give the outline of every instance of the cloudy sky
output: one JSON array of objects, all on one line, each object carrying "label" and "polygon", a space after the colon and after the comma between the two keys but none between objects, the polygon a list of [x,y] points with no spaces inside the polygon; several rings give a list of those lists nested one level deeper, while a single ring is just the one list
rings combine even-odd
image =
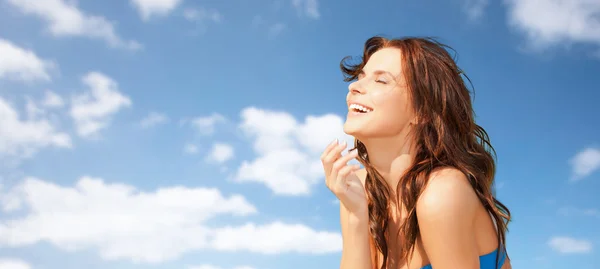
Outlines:
[{"label": "cloudy sky", "polygon": [[158,0],[88,1],[52,0],[0,0],[0,269],[143,268],[222,269],[338,268],[342,245],[335,198],[324,186],[318,156],[325,144],[335,138],[348,139],[342,132],[347,88],[338,67],[343,56],[360,54],[363,43],[371,35],[402,36],[433,36],[457,49],[458,62],[474,83],[477,121],[486,128],[498,153],[497,195],[514,212],[507,243],[515,268],[600,268],[600,200],[596,197],[600,186],[600,122],[597,104],[600,99],[600,2],[589,0],[554,1],[548,0],[477,0],[425,1],[324,1],[314,0],[224,1]]}]

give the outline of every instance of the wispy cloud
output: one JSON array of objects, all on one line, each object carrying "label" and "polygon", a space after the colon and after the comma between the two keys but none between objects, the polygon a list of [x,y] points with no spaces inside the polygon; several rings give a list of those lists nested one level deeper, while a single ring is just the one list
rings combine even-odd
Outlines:
[{"label": "wispy cloud", "polygon": [[0,38],[0,79],[7,79],[25,82],[42,81],[51,81],[50,71],[56,68],[56,64],[52,61],[41,58],[31,50],[22,48],[7,40]]},{"label": "wispy cloud", "polygon": [[22,260],[13,258],[0,258],[0,268],[7,269],[30,269],[32,268],[30,264]]},{"label": "wispy cloud", "polygon": [[571,181],[577,181],[582,179],[588,176],[599,169],[600,169],[600,149],[596,148],[589,147],[577,153],[569,162],[571,166],[572,170],[571,175]]},{"label": "wispy cloud", "polygon": [[225,143],[214,143],[206,159],[209,162],[223,163],[230,160],[234,157],[234,153],[235,153],[233,146],[230,145]]},{"label": "wispy cloud", "polygon": [[293,6],[296,10],[299,16],[303,17],[307,17],[311,19],[319,19],[320,17],[319,6],[318,0],[292,0],[292,4]]},{"label": "wispy cloud", "polygon": [[265,23],[265,19],[260,15],[255,15],[252,20],[251,23],[252,27],[254,27],[255,28],[260,26]]},{"label": "wispy cloud", "polygon": [[24,14],[36,16],[46,22],[49,33],[56,37],[77,36],[103,40],[111,47],[116,48],[122,48],[136,50],[142,47],[137,41],[129,40],[124,40],[117,34],[113,23],[101,16],[87,14],[76,7],[76,1],[56,0],[5,0]]},{"label": "wispy cloud", "polygon": [[140,16],[144,21],[148,21],[154,17],[159,17],[166,16],[174,10],[183,0],[130,0],[131,4],[136,8]]},{"label": "wispy cloud", "polygon": [[283,23],[276,23],[269,26],[268,33],[269,38],[274,38],[279,35],[287,28],[285,24]]},{"label": "wispy cloud", "polygon": [[150,112],[149,114],[140,121],[140,126],[143,128],[148,128],[153,127],[157,125],[167,123],[169,120],[168,116],[163,113],[155,112]]},{"label": "wispy cloud", "polygon": [[210,8],[200,7],[194,8],[188,7],[183,12],[183,17],[187,20],[195,24],[195,29],[191,31],[192,35],[202,34],[206,32],[211,24],[217,24],[223,22],[223,16],[218,10]]},{"label": "wispy cloud", "polygon": [[129,97],[121,93],[118,88],[118,84],[111,78],[100,72],[90,72],[83,77],[82,81],[89,89],[85,92],[77,95],[73,98],[70,113],[71,117],[73,118],[77,128],[77,132],[81,137],[88,138],[93,138],[98,137],[100,131],[108,126],[114,114],[124,108],[132,106],[132,102]]},{"label": "wispy cloud", "polygon": [[44,99],[41,104],[45,107],[48,108],[61,108],[65,105],[65,101],[64,100],[61,96],[54,92],[50,90],[46,90],[45,92]]},{"label": "wispy cloud", "polygon": [[287,29],[287,25],[285,23],[281,22],[274,22],[274,23],[267,21],[264,17],[260,15],[255,15],[257,16],[254,16],[251,22],[251,26],[256,29],[263,30],[264,32],[266,28],[267,36],[269,39],[273,39],[280,35],[282,33]]},{"label": "wispy cloud", "polygon": [[[204,265],[193,266],[186,268],[189,269],[230,269],[213,265],[206,264]],[[232,269],[255,269],[254,267],[248,266],[239,266],[235,267],[230,268]]]},{"label": "wispy cloud", "polygon": [[526,39],[526,47],[531,50],[544,50],[556,46],[566,46],[572,44],[590,44],[600,48],[600,23],[597,18],[600,16],[600,2],[587,0],[552,1],[536,0],[503,0],[508,8],[508,21],[509,25],[519,32],[524,34]]},{"label": "wispy cloud", "polygon": [[199,149],[197,145],[189,143],[185,144],[183,149],[184,153],[189,154],[197,154],[199,151]]},{"label": "wispy cloud", "polygon": [[571,237],[561,236],[552,237],[548,242],[548,245],[557,252],[564,254],[586,254],[591,252],[593,247],[591,242],[587,240],[577,239]]},{"label": "wispy cloud", "polygon": [[560,207],[558,211],[559,214],[565,216],[581,216],[596,217],[600,218],[600,210],[592,208],[586,208],[566,207]]},{"label": "wispy cloud", "polygon": [[209,22],[218,23],[223,20],[223,16],[220,12],[215,9],[212,9],[200,7],[201,8],[186,8],[183,13],[183,15],[187,20],[195,22]]},{"label": "wispy cloud", "polygon": [[201,116],[190,119],[184,119],[181,121],[182,125],[189,124],[201,135],[211,135],[215,132],[217,124],[218,125],[226,122],[228,120],[224,116],[218,113],[214,113],[206,116]]},{"label": "wispy cloud", "polygon": [[463,8],[466,13],[468,17],[471,21],[475,21],[480,19],[484,16],[485,10],[489,4],[489,0],[463,0]]},{"label": "wispy cloud", "polygon": [[31,119],[23,120],[13,105],[6,100],[0,97],[0,157],[9,157],[18,159],[32,157],[39,149],[48,147],[65,148],[72,148],[72,143],[71,138],[67,133],[59,131],[58,127],[45,118],[39,119]]}]

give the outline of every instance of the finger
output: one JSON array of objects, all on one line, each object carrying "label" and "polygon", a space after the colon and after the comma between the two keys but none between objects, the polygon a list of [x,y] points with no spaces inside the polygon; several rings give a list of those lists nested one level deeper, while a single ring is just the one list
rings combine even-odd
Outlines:
[{"label": "finger", "polygon": [[330,143],[325,149],[321,155],[320,158],[322,161],[334,147],[339,144],[339,140],[337,139],[336,139]]},{"label": "finger", "polygon": [[332,174],[334,171],[338,171],[343,167],[351,160],[357,157],[358,155],[357,150],[353,150],[348,154],[344,156],[343,156],[337,160],[335,162],[332,167]]},{"label": "finger", "polygon": [[346,189],[346,185],[344,182],[345,177],[347,177],[352,171],[353,167],[351,166],[344,166],[344,167],[340,169],[336,176],[337,177],[332,177],[334,181],[335,179],[334,187],[338,190],[344,190]]},{"label": "finger", "polygon": [[[353,158],[356,158],[357,154],[354,150],[352,152],[344,156],[343,156],[334,162],[334,163],[331,167],[329,172],[326,171],[326,180],[333,181],[335,181],[333,182],[328,182],[328,184],[335,184],[334,182],[337,181],[338,175],[341,169],[347,165],[347,162]],[[328,185],[331,186],[335,186],[333,185]]]},{"label": "finger", "polygon": [[344,184],[348,190],[349,188],[353,192],[359,193],[362,192],[364,193],[366,191],[363,186],[361,182],[357,182],[354,180],[347,180]]},{"label": "finger", "polygon": [[334,162],[340,157],[341,157],[341,152],[344,148],[348,147],[347,146],[345,141],[343,142],[332,149],[325,157],[323,161],[324,164],[330,164]]},{"label": "finger", "polygon": [[335,177],[336,182],[335,183],[337,187],[342,187],[347,188],[352,181],[352,180],[348,178],[354,178],[357,176],[352,176],[351,174],[360,169],[360,166],[354,165],[347,165],[349,166],[344,166],[339,172],[336,178]]},{"label": "finger", "polygon": [[356,165],[348,165],[350,166],[345,166],[339,170],[337,177],[338,181],[340,180],[345,181],[346,177],[356,170],[358,170],[357,169]]},{"label": "finger", "polygon": [[363,184],[360,179],[356,176],[355,172],[359,170],[361,166],[357,165],[353,165],[352,171],[345,177],[341,180],[340,184],[342,188],[345,188],[347,192],[348,191],[359,194],[361,193],[365,193],[366,191]]},{"label": "finger", "polygon": [[344,179],[344,183],[347,185],[356,185],[362,187],[360,188],[364,188],[362,181],[361,181],[355,173],[357,171],[361,169],[360,165],[351,165],[352,169],[350,173]]}]

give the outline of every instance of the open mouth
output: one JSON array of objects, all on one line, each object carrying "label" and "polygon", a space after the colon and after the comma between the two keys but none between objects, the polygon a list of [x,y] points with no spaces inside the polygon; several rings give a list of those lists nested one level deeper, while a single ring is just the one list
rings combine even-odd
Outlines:
[{"label": "open mouth", "polygon": [[368,107],[363,106],[358,104],[350,104],[349,109],[353,112],[364,113],[368,113],[372,111],[373,111],[373,109]]}]

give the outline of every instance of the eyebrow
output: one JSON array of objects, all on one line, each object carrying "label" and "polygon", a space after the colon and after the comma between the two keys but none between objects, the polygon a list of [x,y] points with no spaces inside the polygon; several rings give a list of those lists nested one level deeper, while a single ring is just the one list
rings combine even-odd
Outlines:
[{"label": "eyebrow", "polygon": [[[392,77],[397,77],[395,76],[391,73],[391,72],[383,70],[377,70],[373,71],[373,73],[378,75],[381,74],[386,74]],[[365,70],[360,70],[359,75],[366,75],[364,71]]]}]

